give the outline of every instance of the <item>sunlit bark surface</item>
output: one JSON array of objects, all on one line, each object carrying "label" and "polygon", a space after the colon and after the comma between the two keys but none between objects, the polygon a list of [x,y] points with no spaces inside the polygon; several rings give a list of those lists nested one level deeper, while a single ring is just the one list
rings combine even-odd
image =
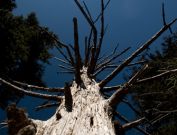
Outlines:
[{"label": "sunlit bark surface", "polygon": [[82,72],[81,78],[82,78],[84,87],[82,88],[75,83],[73,82],[72,87],[71,85],[71,90],[73,98],[73,105],[72,112],[68,112],[65,107],[64,100],[62,103],[55,113],[49,120],[45,121],[33,120],[35,124],[36,122],[37,127],[37,131],[36,135],[72,135],[70,134],[77,135],[114,135],[115,133],[114,128],[112,124],[111,117],[112,119],[111,109],[108,105],[107,100],[103,99],[99,92],[99,87],[97,83],[93,80],[91,80],[87,77],[86,70],[85,68]]}]

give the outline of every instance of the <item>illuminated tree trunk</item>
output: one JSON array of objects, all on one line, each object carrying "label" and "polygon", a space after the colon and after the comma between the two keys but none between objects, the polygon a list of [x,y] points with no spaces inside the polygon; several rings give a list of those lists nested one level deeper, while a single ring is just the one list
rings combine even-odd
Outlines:
[{"label": "illuminated tree trunk", "polygon": [[60,106],[56,112],[50,119],[46,121],[42,121],[34,120],[34,121],[37,125],[37,131],[36,135],[71,135],[69,134],[78,135],[115,135],[115,132],[114,127],[112,123],[112,114],[111,107],[109,107],[108,101],[103,98],[100,94],[99,89],[100,89],[98,83],[97,83],[93,80],[89,79],[86,74],[86,71],[83,71],[81,78],[82,78],[84,87],[77,86],[77,85],[74,81],[71,87],[71,91],[73,99],[72,98],[73,102],[72,110],[71,112],[67,111],[67,107],[65,105],[65,101],[64,99]]},{"label": "illuminated tree trunk", "polygon": [[[123,125],[118,121],[113,121],[113,115],[119,115],[113,108],[122,102],[122,98],[127,94],[134,83],[141,82],[139,78],[143,72],[149,67],[146,65],[142,68],[125,83],[120,85],[107,87],[107,84],[113,80],[123,69],[132,64],[131,62],[134,60],[146,49],[165,31],[170,28],[170,27],[177,19],[175,19],[168,24],[165,24],[155,35],[142,45],[120,64],[116,64],[115,60],[129,49],[129,47],[118,53],[116,47],[110,55],[102,57],[100,55],[104,34],[104,11],[110,1],[108,0],[107,4],[104,4],[104,0],[100,0],[101,6],[101,12],[94,22],[85,3],[85,11],[78,0],[74,0],[74,1],[86,19],[91,29],[91,33],[85,39],[85,58],[81,58],[79,46],[79,42],[77,18],[74,17],[73,21],[74,27],[74,46],[66,45],[58,40],[52,35],[41,28],[38,28],[43,32],[45,32],[51,36],[56,42],[56,46],[63,57],[63,59],[57,58],[63,65],[59,65],[60,68],[65,69],[66,73],[73,73],[75,76],[74,80],[71,85],[66,84],[64,88],[47,88],[25,84],[21,82],[13,81],[10,82],[0,78],[0,82],[13,88],[18,92],[35,97],[54,101],[58,106],[55,114],[49,119],[45,121],[30,119],[25,115],[24,111],[13,106],[8,108],[7,112],[9,131],[9,135],[74,135],[122,135],[128,128],[135,128],[144,134],[149,135],[146,131],[136,126],[140,124],[145,119],[144,117],[131,122],[122,117],[126,123]],[[97,78],[97,75],[110,67],[115,69],[105,78],[103,78],[98,84],[93,78]],[[40,93],[32,90],[37,90],[37,89],[50,92],[58,92],[62,93],[61,95],[47,94]],[[104,92],[110,92],[110,90],[114,90],[112,95],[106,99],[103,98]],[[100,18],[100,34],[98,30],[95,24]],[[150,79],[156,78],[155,76]],[[167,74],[165,73],[159,76]],[[28,91],[30,87],[31,91]]]}]

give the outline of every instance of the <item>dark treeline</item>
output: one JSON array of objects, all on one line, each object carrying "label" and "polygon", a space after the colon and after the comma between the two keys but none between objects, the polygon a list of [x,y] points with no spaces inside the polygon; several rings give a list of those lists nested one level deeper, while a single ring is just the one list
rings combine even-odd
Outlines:
[{"label": "dark treeline", "polygon": [[[136,83],[138,84],[134,86],[132,90],[134,96],[135,102],[138,106],[139,108],[140,114],[145,116],[147,119],[147,123],[145,124],[152,134],[159,135],[176,135],[177,133],[177,126],[176,128],[177,122],[177,104],[176,106],[177,100],[177,73],[176,75],[177,67],[177,33],[174,33],[174,34],[166,38],[165,39],[162,45],[162,52],[156,51],[156,53],[145,54],[148,62],[147,62],[149,66],[148,70],[146,71],[144,75],[141,76],[141,78],[147,78],[140,81],[142,83]],[[154,78],[151,77],[154,76]]]},{"label": "dark treeline", "polygon": [[[25,17],[21,16],[17,16],[12,13],[13,9],[17,7],[14,0],[1,0],[0,5],[0,77],[16,80],[33,84],[44,85],[43,81],[41,79],[43,72],[43,63],[48,63],[48,59],[51,57],[48,51],[50,49],[54,46],[54,40],[50,38],[47,34],[38,29],[39,27],[47,31],[52,34],[47,28],[40,26],[35,14],[36,13],[31,13]],[[8,88],[1,84],[0,87],[0,107],[5,108],[9,101],[18,101],[20,96],[8,90]]]}]

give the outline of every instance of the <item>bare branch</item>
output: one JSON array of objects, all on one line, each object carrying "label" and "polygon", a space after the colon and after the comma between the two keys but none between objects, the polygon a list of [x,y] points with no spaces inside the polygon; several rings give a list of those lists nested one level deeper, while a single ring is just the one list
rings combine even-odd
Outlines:
[{"label": "bare branch", "polygon": [[[163,21],[164,27],[166,25],[165,12],[164,3],[162,3],[162,13]],[[169,27],[169,30],[171,34],[173,33],[171,27]]]},{"label": "bare branch", "polygon": [[90,12],[86,3],[83,1],[83,3],[88,15],[91,22],[94,23]]},{"label": "bare branch", "polygon": [[[118,43],[114,49],[113,49],[112,53],[106,56],[105,55],[107,54],[105,54],[101,57],[99,59],[99,63],[102,63],[107,60],[111,57],[114,56],[114,55],[116,52],[119,45]],[[98,65],[99,65],[99,64],[98,63]]]},{"label": "bare branch", "polygon": [[160,78],[161,77],[168,75],[172,73],[177,73],[177,69],[172,69],[174,70],[168,70],[164,72],[154,76],[145,78],[137,81],[137,83],[142,83],[148,81],[149,81]]},{"label": "bare branch", "polygon": [[[115,111],[115,114],[122,120],[127,123],[131,122],[130,121],[119,113],[120,112]],[[132,127],[134,128],[146,135],[151,135],[148,133],[144,130],[138,127]]]},{"label": "bare branch", "polygon": [[99,83],[99,86],[102,88],[116,76],[133,60],[142,52],[147,48],[164,32],[175,22],[176,22],[177,19],[174,19],[172,22],[167,25],[166,25],[158,32],[150,39],[144,44],[139,48],[128,58],[120,65],[109,75],[103,80]]},{"label": "bare branch", "polygon": [[74,71],[74,68],[70,68],[60,64],[57,66],[68,71]]},{"label": "bare branch", "polygon": [[74,74],[74,72],[72,71],[60,71],[56,73],[67,74]]},{"label": "bare branch", "polygon": [[101,0],[101,26],[100,30],[101,28],[100,32],[100,36],[98,44],[96,50],[95,58],[95,62],[92,64],[94,64],[91,72],[92,74],[94,72],[97,61],[100,54],[101,49],[103,41],[104,35],[104,0]]},{"label": "bare branch", "polygon": [[85,61],[84,65],[87,66],[88,66],[88,64],[90,56],[91,42],[92,32],[93,34],[92,30],[92,28],[89,35],[87,46],[87,49],[85,53],[86,54],[85,57]]},{"label": "bare branch", "polygon": [[88,69],[88,74],[89,74],[93,71],[95,62],[95,56],[97,44],[97,30],[95,25],[90,19],[86,12],[78,1],[79,0],[74,0],[76,4],[82,13],[89,24],[90,25],[93,32],[93,42],[92,55],[90,59],[89,65],[88,67],[89,71]]},{"label": "bare branch", "polygon": [[153,125],[158,122],[167,117],[171,114],[170,113],[166,113],[168,114],[165,114],[161,116],[157,119],[153,121],[152,120],[152,125]]},{"label": "bare branch", "polygon": [[[116,68],[120,65],[107,65],[102,67],[101,67],[98,71],[93,74],[93,77],[95,77],[102,72],[107,69],[114,68]],[[147,62],[148,61],[139,61],[137,62],[128,64],[127,67],[134,66],[139,64],[143,64]]]},{"label": "bare branch", "polygon": [[84,65],[87,66],[86,61],[87,58],[88,60],[87,55],[89,50],[88,43],[88,37],[86,35],[84,42],[85,40],[85,46],[84,50],[85,48],[84,55],[85,53],[85,57],[84,62],[85,60]]},{"label": "bare branch", "polygon": [[175,110],[162,111],[161,112],[160,110],[156,113],[161,114],[174,113],[177,113],[177,109]]},{"label": "bare branch", "polygon": [[101,28],[100,33],[100,37],[97,49],[97,54],[96,54],[98,58],[100,52],[101,46],[102,44],[105,31],[103,30],[105,30],[104,23],[104,0],[101,0],[101,26],[100,30]]},{"label": "bare branch", "polygon": [[14,83],[22,86],[27,88],[41,90],[51,92],[63,92],[64,90],[64,88],[52,88],[37,86],[33,85],[29,85],[29,84],[17,81],[11,81]]},{"label": "bare branch", "polygon": [[92,72],[94,67],[95,57],[95,49],[97,48],[92,47],[91,50],[91,56],[88,68],[87,73],[89,76]]},{"label": "bare branch", "polygon": [[117,54],[110,59],[103,63],[99,65],[98,66],[96,70],[100,69],[100,68],[105,66],[119,57],[128,51],[131,47],[128,47],[126,48],[121,52]]},{"label": "bare branch", "polygon": [[41,105],[36,107],[35,110],[36,111],[41,111],[39,110],[45,109],[51,107],[55,107],[60,105],[60,103],[46,103],[48,104]]},{"label": "bare branch", "polygon": [[131,63],[127,65],[128,67],[133,66],[140,64],[143,64],[147,62],[146,60],[141,60],[143,61],[139,61],[132,63]]},{"label": "bare branch", "polygon": [[96,48],[97,38],[97,30],[94,24],[93,22],[92,24],[92,22],[85,11],[81,5],[78,1],[79,0],[74,0],[76,4],[84,16],[87,21],[91,27],[93,31],[94,37],[94,41],[93,39],[94,43],[94,47]]},{"label": "bare branch", "polygon": [[165,14],[164,3],[162,3],[162,11],[163,23],[164,27],[166,25]]},{"label": "bare branch", "polygon": [[9,86],[13,88],[18,92],[22,93],[26,95],[39,98],[52,100],[61,101],[63,98],[59,96],[45,94],[37,93],[36,92],[28,91],[16,86],[5,80],[4,79],[0,78],[0,82],[5,84],[5,85]]},{"label": "bare branch", "polygon": [[145,119],[146,118],[143,118],[136,120],[125,124],[121,127],[125,130],[129,130],[127,129],[133,128],[137,126],[142,123]]},{"label": "bare branch", "polygon": [[52,57],[55,59],[65,64],[70,65],[72,64],[62,59],[56,57]]},{"label": "bare branch", "polygon": [[67,62],[71,63],[71,61],[67,56],[61,49],[62,48],[57,47],[56,48],[64,58]]},{"label": "bare branch", "polygon": [[77,18],[73,18],[74,28],[74,44],[75,58],[76,63],[75,64],[75,73],[76,83],[79,84],[81,83],[80,68],[81,70],[82,65],[80,53],[79,46],[78,31],[78,29]]},{"label": "bare branch", "polygon": [[74,59],[68,46],[65,46],[69,57],[70,58],[70,62],[73,67],[74,65]]},{"label": "bare branch", "polygon": [[147,63],[146,65],[143,65],[145,66],[141,69],[132,77],[131,78],[127,83],[128,85],[129,86],[136,82],[139,76],[141,76],[144,71],[148,68],[148,67]]},{"label": "bare branch", "polygon": [[108,100],[110,106],[114,106],[115,105],[121,101],[121,97],[129,93],[128,92],[129,87],[131,87],[134,82],[136,82],[137,79],[148,67],[146,64],[142,69],[137,72],[128,82],[123,85],[125,86],[120,87]]},{"label": "bare branch", "polygon": [[128,105],[134,112],[140,116],[140,112],[130,103],[127,99],[123,99],[122,102]]},{"label": "bare branch", "polygon": [[74,48],[70,43],[69,46],[73,51],[74,53]]},{"label": "bare branch", "polygon": [[82,65],[82,62],[79,48],[79,40],[78,27],[77,18],[74,17],[73,19],[74,29],[74,47],[76,62],[76,64],[79,69],[81,69]]},{"label": "bare branch", "polygon": [[70,87],[66,82],[65,84],[65,92],[64,90],[65,98],[65,108],[66,108],[68,112],[72,112],[73,99],[72,96]]},{"label": "bare branch", "polygon": [[37,26],[36,28],[42,32],[44,32],[48,35],[55,41],[59,48],[60,47],[65,47],[66,45],[58,40],[56,36],[50,33],[44,28],[43,27]]},{"label": "bare branch", "polygon": [[[48,34],[56,43],[55,47],[56,45],[56,47],[59,51],[64,57],[67,61],[73,65],[74,65],[74,61],[70,50],[68,46],[57,39],[58,38],[47,31],[47,30],[39,26],[36,28]],[[61,51],[61,47],[67,48],[66,49],[69,56],[70,60],[68,59],[66,55],[63,55],[65,54]]]},{"label": "bare branch", "polygon": [[57,49],[64,58],[74,67],[74,60],[70,50],[68,46],[65,46],[66,49],[69,56],[69,59],[67,55],[65,55],[65,53],[61,50],[62,49],[57,47]]},{"label": "bare branch", "polygon": [[166,94],[166,95],[171,93],[159,92],[147,92],[149,93],[144,93],[137,96],[139,97],[143,97],[153,95],[162,95]]},{"label": "bare branch", "polygon": [[[108,0],[104,7],[104,11],[106,9],[109,4],[111,0]],[[95,23],[98,21],[101,16],[101,12],[97,17],[94,22]]]},{"label": "bare branch", "polygon": [[104,87],[102,91],[108,91],[117,90],[121,87],[123,86],[120,85],[115,86],[105,87]]}]

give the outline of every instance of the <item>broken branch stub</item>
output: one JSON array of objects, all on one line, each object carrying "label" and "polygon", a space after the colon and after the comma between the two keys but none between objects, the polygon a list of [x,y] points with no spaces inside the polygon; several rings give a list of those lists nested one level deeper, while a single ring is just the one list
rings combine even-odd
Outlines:
[{"label": "broken branch stub", "polygon": [[82,62],[80,54],[79,45],[78,30],[77,18],[74,17],[73,19],[74,29],[74,45],[75,59],[75,76],[76,82],[78,85],[81,84],[82,80],[81,79],[80,73],[81,75],[80,71],[82,66]]},{"label": "broken branch stub", "polygon": [[65,92],[64,90],[65,98],[65,107],[68,112],[72,112],[72,108],[73,100],[70,87],[68,83],[65,83]]}]

